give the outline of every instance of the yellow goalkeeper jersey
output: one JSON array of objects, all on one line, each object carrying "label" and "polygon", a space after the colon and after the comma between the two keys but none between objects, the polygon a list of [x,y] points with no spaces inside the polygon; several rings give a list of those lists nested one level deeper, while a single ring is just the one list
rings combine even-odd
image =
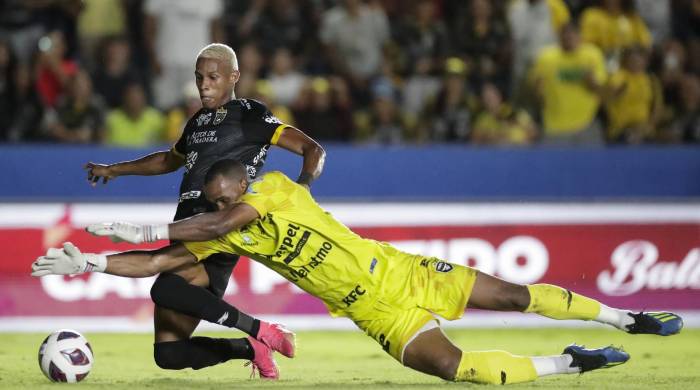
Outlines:
[{"label": "yellow goalkeeper jersey", "polygon": [[246,256],[267,266],[307,292],[322,299],[333,316],[352,316],[369,307],[392,284],[383,282],[392,275],[389,259],[401,258],[405,254],[387,244],[360,237],[335,219],[318,205],[307,190],[279,172],[270,172],[253,181],[239,201],[248,204],[256,209],[260,217],[242,228],[210,241],[184,243],[187,249],[200,261],[215,253],[234,253]]}]

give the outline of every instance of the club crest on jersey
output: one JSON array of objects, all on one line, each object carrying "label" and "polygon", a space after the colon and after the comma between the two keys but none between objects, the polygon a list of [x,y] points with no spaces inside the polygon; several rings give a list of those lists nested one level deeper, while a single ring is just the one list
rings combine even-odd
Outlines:
[{"label": "club crest on jersey", "polygon": [[212,118],[212,113],[210,112],[208,113],[203,113],[198,116],[196,120],[198,128],[199,127],[209,124]]},{"label": "club crest on jersey", "polygon": [[435,270],[439,272],[446,273],[450,272],[453,268],[453,266],[447,262],[439,261],[435,264]]},{"label": "club crest on jersey", "polygon": [[218,109],[217,110],[213,121],[213,125],[217,125],[221,123],[225,118],[227,114],[227,109],[222,107]]}]

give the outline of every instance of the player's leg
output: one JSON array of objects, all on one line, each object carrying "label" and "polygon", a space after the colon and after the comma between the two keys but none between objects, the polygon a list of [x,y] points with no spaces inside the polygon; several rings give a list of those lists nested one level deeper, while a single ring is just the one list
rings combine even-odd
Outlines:
[{"label": "player's leg", "polygon": [[201,284],[191,283],[178,272],[162,273],[151,288],[151,298],[157,305],[174,310],[181,313],[225,326],[242,330],[264,344],[288,357],[293,357],[295,352],[295,344],[294,334],[278,324],[271,324],[254,318],[242,312],[222,299],[225,290],[233,268],[239,257],[225,254],[216,254],[199,263],[204,271],[204,277],[208,278],[206,288]]},{"label": "player's leg", "polygon": [[[235,339],[199,337],[191,337],[200,320],[196,318],[156,305],[154,315],[155,338],[154,349],[154,360],[159,367],[166,369],[179,369],[188,368],[199,369],[217,364],[233,359],[254,359],[254,348],[247,339]],[[172,272],[193,285],[203,287],[209,284],[208,276],[201,264],[186,266]]]},{"label": "player's leg", "polygon": [[533,381],[538,377],[547,375],[579,373],[596,369],[611,367],[626,362],[630,356],[620,350],[610,347],[594,350],[585,350],[577,346],[567,347],[562,355],[538,357],[517,356],[504,351],[462,351],[447,338],[439,327],[430,326],[422,329],[405,347],[403,355],[403,364],[418,371],[452,381],[465,381],[486,384],[506,384]]},{"label": "player's leg", "polygon": [[569,290],[550,284],[540,284],[522,285],[511,283],[478,271],[467,307],[490,310],[530,312],[539,314],[550,318],[562,320],[567,319],[590,320],[611,325],[619,329],[632,333],[648,333],[666,335],[678,333],[682,327],[682,320],[673,313],[641,313],[635,314],[628,310],[622,310],[609,307],[593,299],[578,294]]}]

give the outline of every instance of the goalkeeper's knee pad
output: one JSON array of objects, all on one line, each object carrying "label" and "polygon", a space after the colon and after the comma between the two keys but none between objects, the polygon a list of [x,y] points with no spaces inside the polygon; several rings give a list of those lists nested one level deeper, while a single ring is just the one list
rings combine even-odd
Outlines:
[{"label": "goalkeeper's knee pad", "polygon": [[454,379],[456,381],[465,381],[483,384],[507,384],[531,381],[537,378],[537,374],[530,358],[526,357],[513,355],[504,351],[482,351],[480,352],[463,352],[461,360]]}]

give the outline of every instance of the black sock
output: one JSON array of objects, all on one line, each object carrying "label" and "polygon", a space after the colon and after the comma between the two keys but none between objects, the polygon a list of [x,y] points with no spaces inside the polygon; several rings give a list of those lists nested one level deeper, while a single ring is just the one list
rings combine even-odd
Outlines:
[{"label": "black sock", "polygon": [[159,367],[165,369],[177,369],[192,368],[196,370],[221,363],[233,359],[245,359],[252,360],[254,357],[253,349],[247,339],[218,339],[203,337],[193,337],[187,340],[182,340],[170,342],[160,342],[154,344],[154,360]]},{"label": "black sock", "polygon": [[151,289],[151,298],[157,305],[197,318],[203,319],[209,322],[216,323],[229,327],[239,329],[256,338],[260,325],[260,321],[240,311],[212,293],[205,288],[189,284],[186,280],[178,275],[169,273],[162,273],[156,280]]}]

